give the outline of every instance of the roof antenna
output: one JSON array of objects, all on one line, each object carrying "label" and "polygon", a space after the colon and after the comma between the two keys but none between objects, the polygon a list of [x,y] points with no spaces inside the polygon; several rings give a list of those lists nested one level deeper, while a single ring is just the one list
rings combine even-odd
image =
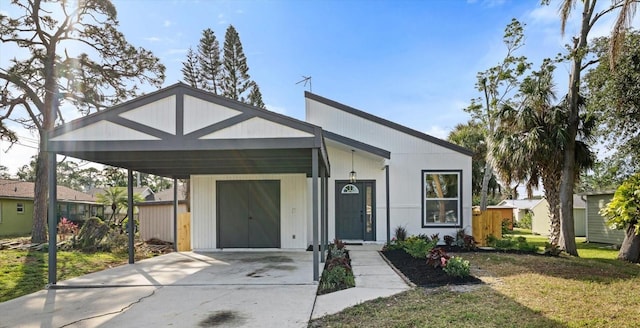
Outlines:
[{"label": "roof antenna", "polygon": [[311,81],[312,77],[310,76],[306,76],[302,75],[303,79],[297,82],[296,83],[296,84],[300,84],[300,83],[304,82],[304,85],[302,86],[306,87],[308,82],[309,88],[309,92],[312,92],[312,85]]}]

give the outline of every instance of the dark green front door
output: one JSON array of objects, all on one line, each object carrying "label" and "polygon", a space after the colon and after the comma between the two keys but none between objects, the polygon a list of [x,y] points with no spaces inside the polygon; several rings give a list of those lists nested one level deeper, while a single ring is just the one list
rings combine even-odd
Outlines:
[{"label": "dark green front door", "polygon": [[244,181],[217,181],[218,248],[280,248],[280,181]]},{"label": "dark green front door", "polygon": [[358,181],[353,184],[347,181],[336,181],[336,236],[338,239],[355,240],[365,240],[363,241],[375,240],[375,181]]}]

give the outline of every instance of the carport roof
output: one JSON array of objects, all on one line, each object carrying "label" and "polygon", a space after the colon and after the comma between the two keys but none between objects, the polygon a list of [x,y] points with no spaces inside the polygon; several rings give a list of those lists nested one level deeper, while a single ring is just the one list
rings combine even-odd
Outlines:
[{"label": "carport roof", "polygon": [[209,93],[180,83],[168,87],[94,114],[81,118],[58,127],[49,134],[47,150],[53,152],[99,163],[172,178],[186,178],[193,174],[299,173],[312,174],[312,149],[318,150],[319,166],[329,174],[329,163],[321,128],[306,122]]}]

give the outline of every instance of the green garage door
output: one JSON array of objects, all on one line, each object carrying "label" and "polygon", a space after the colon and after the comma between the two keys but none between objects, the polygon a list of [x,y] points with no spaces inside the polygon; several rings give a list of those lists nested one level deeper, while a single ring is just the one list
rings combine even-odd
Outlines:
[{"label": "green garage door", "polygon": [[217,181],[218,248],[280,248],[280,181],[244,181]]}]

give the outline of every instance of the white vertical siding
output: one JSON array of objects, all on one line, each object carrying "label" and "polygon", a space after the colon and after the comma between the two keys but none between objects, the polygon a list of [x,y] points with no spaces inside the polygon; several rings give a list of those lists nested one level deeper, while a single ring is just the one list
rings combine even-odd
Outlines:
[{"label": "white vertical siding", "polygon": [[[173,204],[161,204],[159,205],[148,205],[138,206],[139,210],[140,233],[141,237],[144,241],[154,238],[164,241],[170,242],[174,242],[173,229],[174,224],[173,211]],[[186,212],[186,204],[179,204],[178,209],[178,213],[182,213]]]},{"label": "white vertical siding", "polygon": [[202,175],[192,176],[192,248],[197,251],[217,249],[216,236],[216,182],[228,180],[279,180],[281,193],[280,198],[280,206],[281,216],[280,223],[281,249],[304,249],[307,245],[306,233],[308,224],[307,205],[306,178],[304,174],[249,174],[247,175]]},{"label": "white vertical siding", "polygon": [[136,108],[118,115],[124,118],[164,131],[175,135],[176,131],[176,96],[173,95]]},{"label": "white vertical siding", "polygon": [[191,176],[191,243],[193,251],[216,249],[216,226],[215,215],[216,217],[215,204],[216,197],[215,190],[215,180],[213,176]]},{"label": "white vertical siding", "polygon": [[216,139],[259,138],[285,138],[308,137],[312,137],[313,134],[295,129],[282,124],[275,123],[261,118],[254,117],[250,119],[212,133],[202,137],[199,139]]},{"label": "white vertical siding", "polygon": [[[441,237],[447,234],[454,234],[458,228],[422,228],[422,170],[462,170],[462,210],[463,226],[470,234],[472,222],[471,157],[458,152],[389,127],[346,112],[308,98],[306,98],[306,120],[311,123],[320,126],[325,130],[387,150],[391,153],[391,158],[388,162],[390,169],[390,197],[391,235],[397,226],[404,226],[410,234],[428,234],[439,233]],[[376,179],[377,229],[376,240],[381,241],[386,240],[385,193],[385,174],[378,160],[372,160],[373,156],[369,159],[371,167],[378,166],[378,174],[373,171],[365,173],[366,164],[361,163],[362,171],[356,163],[355,168],[359,179]],[[347,175],[351,168],[351,160],[349,151],[342,154],[328,146],[332,177],[329,188],[331,194],[335,186],[334,179],[348,179]],[[335,237],[335,195],[329,194],[330,238]]]}]

